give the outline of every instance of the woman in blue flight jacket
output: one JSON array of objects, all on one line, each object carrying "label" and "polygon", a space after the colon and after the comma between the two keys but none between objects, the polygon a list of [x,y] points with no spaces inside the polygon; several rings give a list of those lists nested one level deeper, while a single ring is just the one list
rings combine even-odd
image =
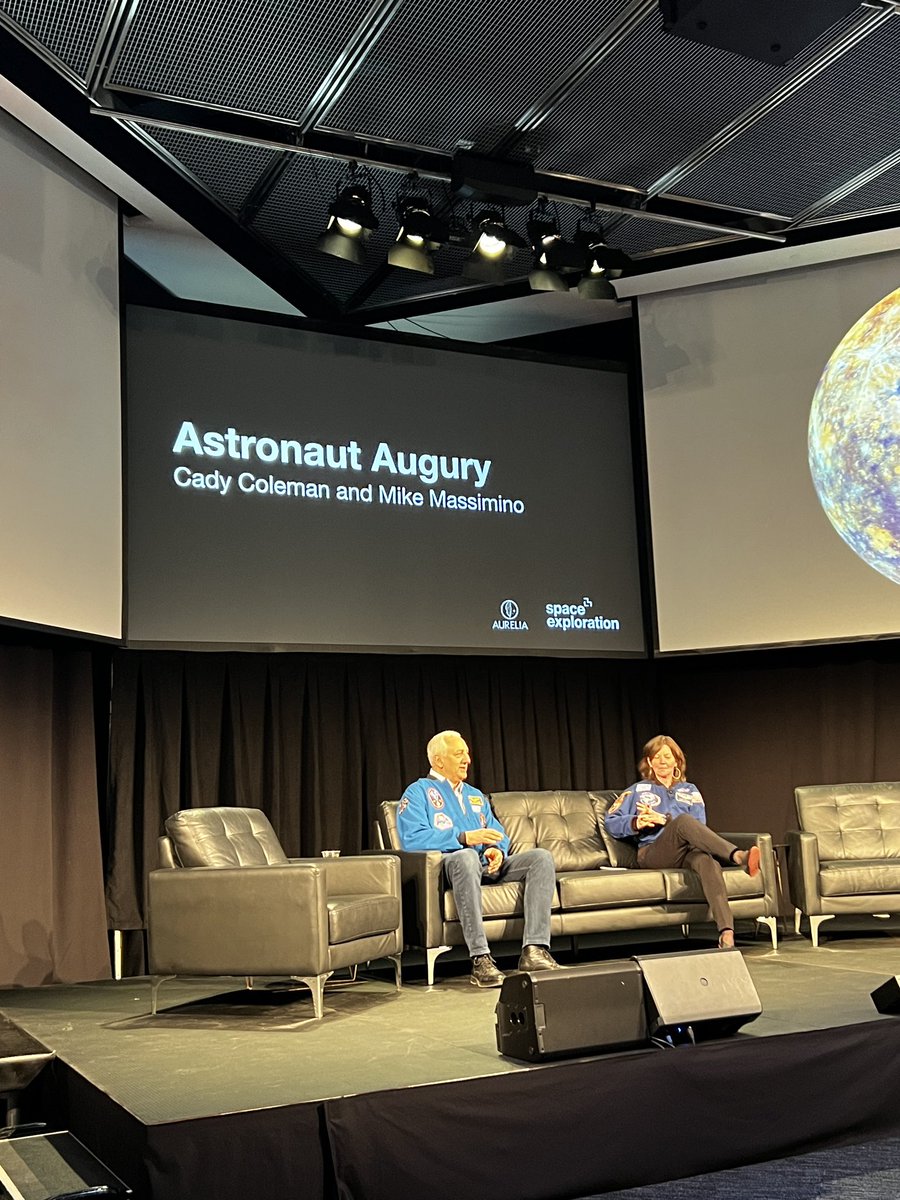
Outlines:
[{"label": "woman in blue flight jacket", "polygon": [[646,743],[638,768],[641,779],[618,797],[606,815],[606,829],[613,837],[637,839],[637,866],[646,869],[679,868],[686,867],[696,872],[719,932],[719,948],[734,947],[734,922],[726,892],[721,863],[739,865],[751,875],[759,873],[759,849],[741,850],[707,828],[704,802],[698,789],[686,780],[686,759],[678,744],[667,735],[658,735]]}]

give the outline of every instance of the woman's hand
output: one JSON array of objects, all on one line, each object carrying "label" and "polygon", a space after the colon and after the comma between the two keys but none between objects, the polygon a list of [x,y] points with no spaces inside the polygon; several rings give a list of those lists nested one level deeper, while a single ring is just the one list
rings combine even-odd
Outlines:
[{"label": "woman's hand", "polygon": [[664,826],[668,821],[668,816],[651,810],[647,810],[638,813],[633,820],[633,826],[635,830],[647,829],[656,826]]}]

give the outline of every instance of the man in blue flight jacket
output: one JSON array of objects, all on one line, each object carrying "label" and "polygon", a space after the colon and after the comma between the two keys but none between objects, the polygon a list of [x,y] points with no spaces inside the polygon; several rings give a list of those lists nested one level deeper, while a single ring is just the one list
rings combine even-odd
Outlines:
[{"label": "man in blue flight jacket", "polygon": [[530,972],[559,968],[550,953],[550,916],[555,884],[555,865],[549,851],[538,848],[509,854],[509,838],[493,812],[487,796],[466,781],[471,758],[467,744],[457,731],[442,731],[429,740],[427,751],[431,772],[407,787],[398,806],[397,827],[401,844],[405,850],[438,850],[444,854],[443,866],[454,895],[464,937],[472,962],[471,984],[485,988],[501,986],[504,977],[490,954],[484,930],[481,897],[481,885],[524,880],[524,935],[518,970]]}]

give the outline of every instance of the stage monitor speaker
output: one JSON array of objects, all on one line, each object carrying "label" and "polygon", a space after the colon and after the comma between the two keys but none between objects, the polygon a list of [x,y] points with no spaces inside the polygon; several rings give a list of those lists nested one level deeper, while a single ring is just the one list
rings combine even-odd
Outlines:
[{"label": "stage monitor speaker", "polygon": [[659,0],[665,30],[675,35],[747,57],[778,65],[784,64],[813,42],[830,27],[859,8],[861,0]]},{"label": "stage monitor speaker", "polygon": [[878,1012],[887,1015],[900,1015],[900,977],[895,975],[891,977],[871,992],[871,998]]},{"label": "stage monitor speaker", "polygon": [[508,976],[502,985],[496,1011],[496,1036],[499,1053],[509,1057],[531,1061],[572,1054],[625,1049],[649,1043],[641,974],[635,962],[623,960],[533,973],[521,972]]},{"label": "stage monitor speaker", "polygon": [[634,957],[643,974],[648,1025],[652,1037],[666,1041],[690,1041],[727,1036],[758,1017],[762,1010],[759,998],[740,951],[715,949]]}]

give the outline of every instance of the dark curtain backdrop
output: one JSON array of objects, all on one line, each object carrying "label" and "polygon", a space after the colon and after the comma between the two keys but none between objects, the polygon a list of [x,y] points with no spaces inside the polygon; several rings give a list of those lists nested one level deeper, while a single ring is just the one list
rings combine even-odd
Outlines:
[{"label": "dark curtain backdrop", "polygon": [[72,653],[33,648],[0,646],[0,986],[26,986],[109,977],[109,968],[97,775],[98,750],[94,717],[94,669],[104,656],[95,659],[90,651]]},{"label": "dark curtain backdrop", "polygon": [[662,722],[687,753],[689,774],[705,794],[710,823],[732,831],[769,830],[779,843],[786,829],[797,828],[792,789],[807,784],[900,780],[900,641],[662,660],[655,667]]},{"label": "dark curtain backdrop", "polygon": [[114,659],[111,743],[110,850],[107,896],[112,927],[132,930],[142,925],[144,879],[156,861],[158,835],[167,816],[181,807],[223,805],[257,806],[267,812],[289,856],[314,854],[329,846],[353,853],[372,844],[371,825],[378,801],[399,797],[406,783],[428,771],[425,743],[440,728],[459,728],[471,745],[474,762],[471,778],[486,790],[612,786],[633,776],[634,746],[657,721],[650,665],[644,662],[420,656],[121,652]]},{"label": "dark curtain backdrop", "polygon": [[[185,805],[237,804],[260,807],[269,814],[289,854],[313,854],[330,845],[349,853],[370,845],[374,806],[426,770],[425,743],[440,727],[460,728],[474,754],[473,780],[485,789],[618,787],[633,780],[639,747],[654,731],[670,732],[687,751],[690,775],[706,796],[711,823],[723,830],[770,830],[778,841],[793,823],[793,788],[800,783],[900,780],[900,641],[678,658],[653,662],[424,656],[170,653],[0,646],[0,985],[96,978],[109,974],[105,928],[142,928],[145,876],[156,863],[156,842],[166,815]],[[105,864],[107,914],[101,903]]]}]

